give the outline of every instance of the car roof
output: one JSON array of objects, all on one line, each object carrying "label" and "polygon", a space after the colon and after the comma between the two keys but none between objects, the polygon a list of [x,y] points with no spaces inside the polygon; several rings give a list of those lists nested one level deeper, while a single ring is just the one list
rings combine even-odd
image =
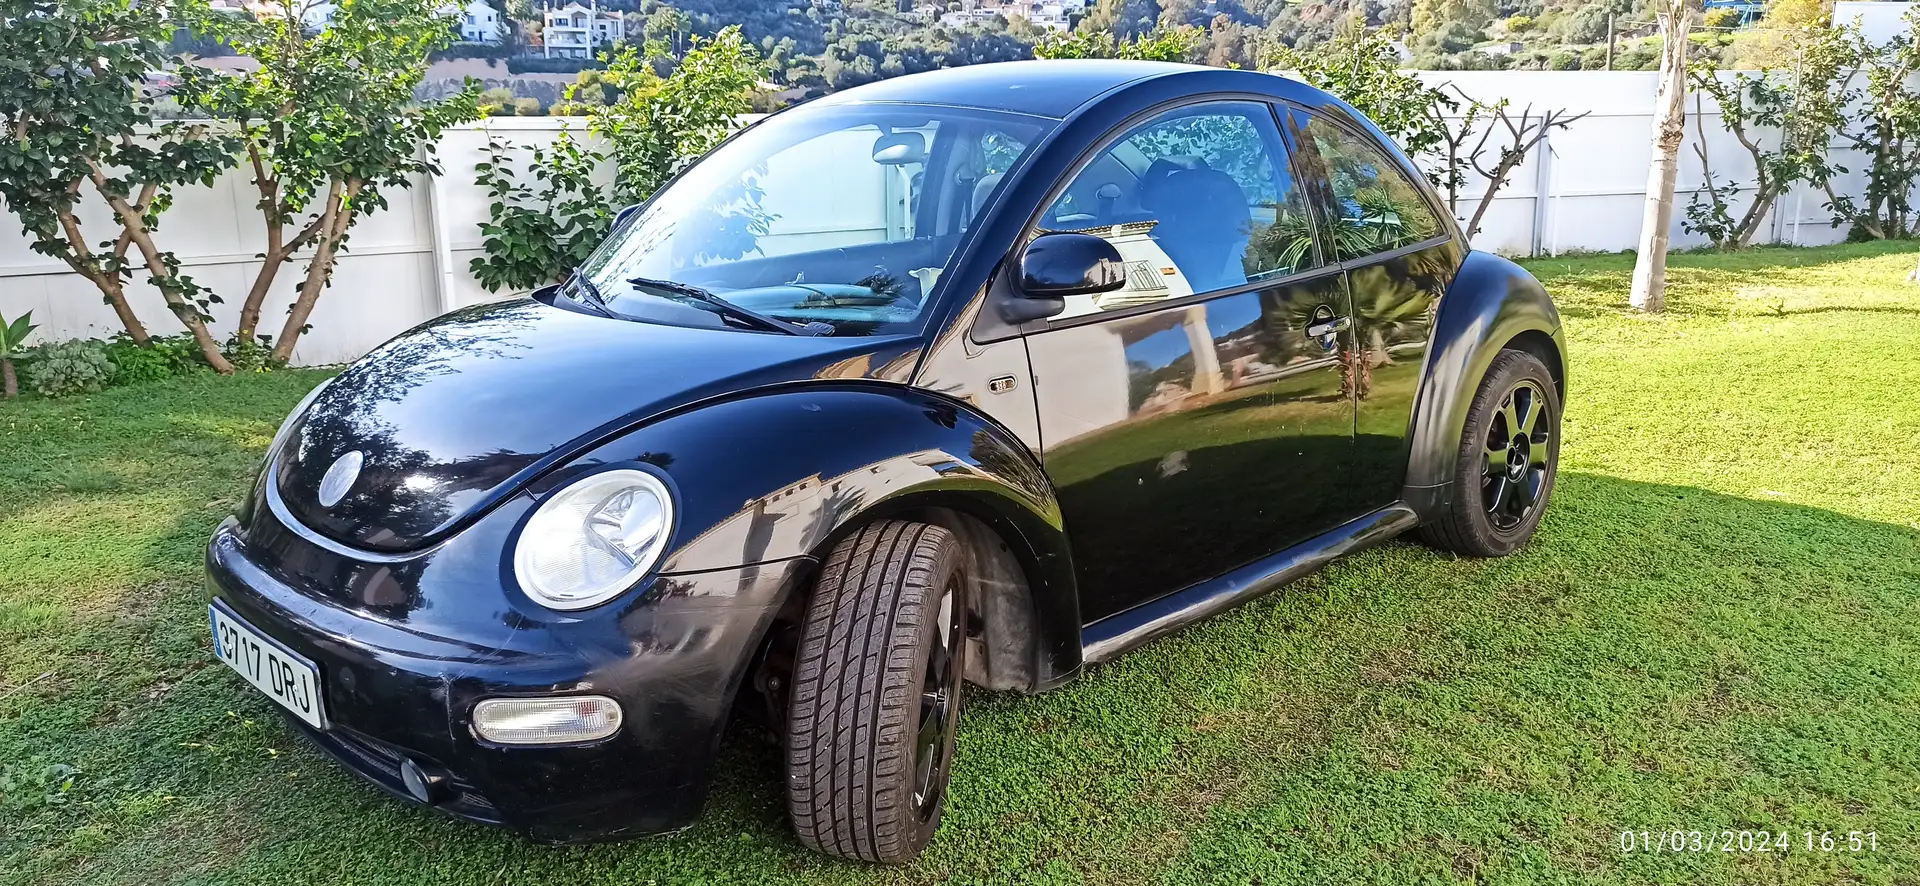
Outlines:
[{"label": "car roof", "polygon": [[883,80],[826,96],[810,104],[838,104],[868,102],[893,102],[982,108],[1061,119],[1099,96],[1118,87],[1143,80],[1182,75],[1210,80],[1233,79],[1240,88],[1286,96],[1289,86],[1310,91],[1311,87],[1276,76],[1175,63],[1099,59],[1077,60],[1040,60],[992,63],[946,68]]}]

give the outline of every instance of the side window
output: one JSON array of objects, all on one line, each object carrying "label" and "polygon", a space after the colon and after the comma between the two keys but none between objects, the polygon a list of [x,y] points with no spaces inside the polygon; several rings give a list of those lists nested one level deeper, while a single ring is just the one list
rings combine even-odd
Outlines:
[{"label": "side window", "polygon": [[1409,178],[1391,158],[1370,142],[1317,117],[1307,117],[1305,144],[1310,144],[1327,173],[1333,211],[1323,239],[1335,260],[1354,260],[1432,238],[1444,230],[1416,182]]},{"label": "side window", "polygon": [[1213,102],[1175,109],[1135,127],[1096,156],[1069,184],[1040,220],[1043,232],[1085,232],[1113,242],[1128,266],[1127,286],[1115,292],[1069,300],[1067,316],[1185,297],[1291,274],[1318,264],[1305,197],[1295,186],[1269,107],[1253,102]]}]

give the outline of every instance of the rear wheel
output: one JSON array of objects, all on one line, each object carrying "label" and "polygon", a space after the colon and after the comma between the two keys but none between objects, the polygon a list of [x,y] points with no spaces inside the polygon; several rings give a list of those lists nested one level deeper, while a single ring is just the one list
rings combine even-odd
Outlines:
[{"label": "rear wheel", "polygon": [[906,862],[917,856],[937,829],[942,814],[960,709],[966,620],[964,557],[958,539],[944,528],[924,523],[888,521],[866,526],[836,546],[821,571],[801,633],[786,734],[789,811],[801,842],[823,853],[872,862]]},{"label": "rear wheel", "polygon": [[1421,527],[1420,534],[1431,545],[1466,555],[1486,557],[1504,556],[1525,545],[1536,531],[1554,484],[1560,440],[1560,402],[1549,370],[1536,356],[1520,350],[1503,350],[1491,364],[1473,401],[1462,436],[1450,503],[1444,512]]}]

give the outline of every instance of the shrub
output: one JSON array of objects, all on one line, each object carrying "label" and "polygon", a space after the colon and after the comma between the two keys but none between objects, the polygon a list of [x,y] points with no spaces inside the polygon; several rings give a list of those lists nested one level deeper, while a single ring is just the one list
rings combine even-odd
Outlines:
[{"label": "shrub", "polygon": [[1737,26],[1740,21],[1741,13],[1735,9],[1723,7],[1707,10],[1704,15],[1704,23],[1707,28],[1732,28]]},{"label": "shrub", "polygon": [[113,380],[116,384],[136,383],[160,380],[174,376],[175,372],[168,355],[156,348],[139,345],[122,335],[105,345],[102,353],[114,366],[116,370]]},{"label": "shrub", "polygon": [[523,97],[513,100],[513,113],[518,116],[541,116],[545,113],[538,99],[530,97]]},{"label": "shrub", "polygon": [[115,366],[106,356],[105,343],[95,340],[77,340],[38,346],[30,350],[23,371],[27,384],[43,396],[54,397],[76,393],[101,391],[115,375]]},{"label": "shrub", "polygon": [[1508,32],[1516,34],[1526,32],[1535,25],[1535,18],[1522,14],[1517,14],[1506,19],[1505,26]]}]

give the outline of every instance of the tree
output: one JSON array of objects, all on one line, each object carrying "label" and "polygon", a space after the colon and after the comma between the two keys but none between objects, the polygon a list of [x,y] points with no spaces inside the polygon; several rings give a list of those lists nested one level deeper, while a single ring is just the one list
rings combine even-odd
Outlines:
[{"label": "tree", "polygon": [[[141,266],[169,309],[191,333],[210,365],[224,372],[232,370],[205,325],[214,295],[182,272],[177,257],[156,245],[156,228],[176,186],[209,182],[231,163],[232,142],[203,125],[175,122],[153,129],[153,108],[145,77],[162,67],[175,26],[162,6],[133,0],[0,0],[0,141],[0,198],[19,219],[36,252],[59,259],[96,287],[135,343],[146,344],[150,335],[133,310],[124,285]],[[118,228],[112,240],[89,238],[78,215],[88,191],[111,209]],[[128,258],[137,249],[138,265]]]},{"label": "tree", "polygon": [[24,341],[37,327],[30,322],[31,311],[17,317],[10,324],[0,316],[0,394],[6,399],[14,399],[18,394],[18,380],[13,360],[22,350]]},{"label": "tree", "polygon": [[1684,137],[1688,34],[1690,18],[1685,0],[1655,0],[1657,17],[1664,40],[1661,50],[1660,75],[1652,133],[1653,157],[1648,178],[1642,226],[1629,301],[1634,309],[1651,313],[1663,311],[1666,268],[1679,149]]},{"label": "tree", "polygon": [[1076,29],[1083,33],[1111,32],[1119,40],[1129,40],[1154,31],[1159,22],[1160,10],[1155,0],[1097,0]]},{"label": "tree", "polygon": [[[1830,145],[1846,124],[1846,85],[1858,64],[1843,34],[1831,27],[1806,28],[1795,43],[1788,69],[1724,75],[1710,69],[1695,70],[1690,79],[1695,90],[1713,98],[1721,109],[1720,122],[1748,153],[1756,170],[1756,183],[1745,209],[1735,218],[1731,203],[1741,190],[1730,182],[1723,187],[1716,182],[1706,153],[1704,131],[1696,150],[1707,185],[1687,207],[1687,229],[1707,235],[1717,247],[1737,249],[1747,247],[1776,202],[1794,184],[1804,182],[1825,188],[1838,168],[1831,163]],[[1779,133],[1772,141],[1762,134],[1766,129]]]},{"label": "tree", "polygon": [[1849,90],[1843,101],[1857,106],[1855,119],[1839,131],[1844,144],[1866,157],[1866,188],[1859,199],[1838,192],[1831,181],[1823,182],[1836,225],[1850,224],[1849,238],[1885,239],[1907,237],[1913,233],[1910,196],[1916,177],[1920,177],[1920,147],[1912,144],[1920,132],[1920,93],[1911,85],[1920,69],[1920,40],[1915,37],[1920,25],[1920,6],[1905,14],[1906,30],[1875,46],[1856,27],[1846,29],[1847,39],[1865,79],[1863,90]]},{"label": "tree", "polygon": [[[1337,96],[1373,121],[1411,156],[1437,149],[1445,143],[1447,132],[1441,116],[1459,106],[1455,99],[1400,70],[1400,58],[1391,41],[1382,32],[1349,28],[1331,41],[1306,50],[1282,48],[1266,64],[1294,71],[1303,81]],[[1437,185],[1441,179],[1429,172]]]},{"label": "tree", "polygon": [[[760,60],[736,28],[726,28],[710,40],[694,39],[692,50],[666,79],[657,76],[641,54],[628,46],[612,57],[610,66],[595,79],[583,77],[574,87],[611,88],[616,96],[605,104],[589,106],[592,131],[609,141],[608,154],[584,148],[564,134],[549,147],[529,149],[530,164],[510,162],[515,146],[490,140],[487,161],[476,166],[476,180],[493,197],[488,221],[481,224],[486,254],[471,261],[470,270],[489,291],[532,288],[561,280],[580,264],[607,235],[614,207],[642,202],[652,196],[684,162],[708,152],[732,131],[739,116],[747,111],[760,73]],[[593,182],[594,169],[611,158],[616,174],[612,198]],[[666,52],[665,43],[653,40],[648,52]],[[531,181],[523,180],[514,170],[532,169]]]},{"label": "tree", "polygon": [[1111,32],[1051,33],[1032,48],[1034,56],[1043,59],[1079,59],[1100,58],[1182,62],[1189,61],[1194,53],[1206,41],[1206,33],[1197,28],[1183,26],[1166,29],[1157,29],[1130,40],[1117,39]]},{"label": "tree", "polygon": [[[1490,104],[1473,99],[1456,86],[1454,90],[1467,109],[1457,127],[1447,124],[1441,104],[1428,105],[1428,111],[1446,132],[1441,153],[1442,167],[1439,184],[1444,191],[1449,211],[1458,219],[1460,215],[1460,191],[1466,180],[1465,171],[1471,169],[1484,179],[1486,187],[1464,226],[1469,239],[1478,232],[1482,220],[1510,175],[1554,129],[1564,129],[1591,112],[1570,116],[1562,109],[1549,110],[1535,118],[1530,104],[1523,109],[1517,122],[1509,112],[1510,102],[1504,98]],[[1505,138],[1491,162],[1487,158],[1487,145],[1494,135],[1503,130]],[[1465,147],[1474,134],[1478,123],[1479,136],[1470,151]]]},{"label": "tree", "polygon": [[690,50],[670,77],[662,80],[631,46],[611,55],[604,79],[622,92],[620,99],[592,113],[592,131],[608,140],[616,170],[615,199],[628,205],[646,200],[667,181],[684,161],[707,153],[733,130],[736,118],[751,109],[751,93],[761,77],[761,62],[755,50],[743,39],[738,27],[727,27],[710,39],[692,38]]},{"label": "tree", "polygon": [[1795,41],[1810,28],[1826,28],[1832,25],[1831,3],[1827,0],[1770,0],[1757,27],[1739,37],[1735,54],[1741,67],[1757,69],[1775,69],[1789,67],[1796,52]]},{"label": "tree", "polygon": [[[234,351],[254,363],[284,364],[289,360],[357,219],[386,206],[385,189],[410,187],[412,176],[439,172],[430,152],[445,126],[478,118],[474,84],[440,103],[416,104],[412,90],[424,78],[429,53],[453,43],[451,19],[439,13],[439,0],[340,0],[328,24],[313,34],[302,27],[303,17],[317,0],[267,0],[274,13],[254,19],[202,10],[195,29],[219,37],[259,63],[258,69],[235,76],[191,66],[182,69],[178,92],[182,105],[233,125],[240,134],[266,236],[263,262],[244,301],[233,341]],[[262,308],[281,267],[306,248],[313,252],[278,337],[259,336]]]}]

